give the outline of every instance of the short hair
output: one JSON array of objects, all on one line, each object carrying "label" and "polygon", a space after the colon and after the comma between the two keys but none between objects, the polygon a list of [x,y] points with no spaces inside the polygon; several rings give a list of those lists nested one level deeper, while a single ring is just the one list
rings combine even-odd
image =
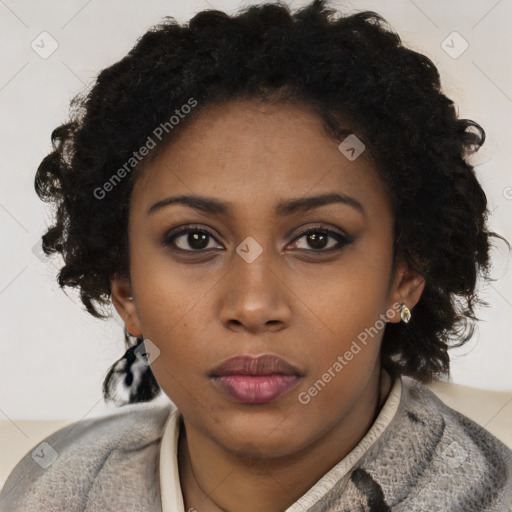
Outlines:
[{"label": "short hair", "polygon": [[[328,133],[340,139],[354,132],[364,143],[391,198],[394,220],[394,258],[403,258],[427,282],[409,323],[386,324],[381,349],[381,364],[392,376],[407,375],[424,382],[449,373],[449,347],[467,342],[474,330],[475,305],[484,303],[474,290],[479,275],[488,280],[490,236],[503,238],[487,229],[487,199],[467,158],[484,143],[485,132],[475,121],[458,118],[453,101],[442,92],[438,70],[429,58],[404,46],[399,37],[378,13],[366,11],[347,15],[329,8],[323,0],[316,0],[294,13],[281,2],[249,7],[232,16],[217,10],[203,10],[182,26],[169,16],[146,32],[124,58],[102,71],[90,91],[72,101],[70,119],[52,132],[53,151],[41,162],[34,181],[38,196],[56,206],[55,222],[42,237],[45,254],[60,253],[65,261],[58,275],[59,286],[76,288],[87,311],[97,317],[106,318],[111,304],[110,280],[117,276],[130,276],[127,229],[129,197],[144,160],[113,184],[112,176],[125,165],[160,125],[162,142],[168,143],[207,106],[240,99],[253,99],[280,104],[308,105],[320,117]],[[131,340],[124,329],[128,352],[112,366],[104,383],[105,398],[113,399],[116,374],[125,375],[125,382],[134,381],[130,368],[135,361],[133,351],[144,339]],[[151,400],[160,390],[148,366],[128,402]],[[176,124],[169,121],[179,107],[191,103],[192,97],[197,104]],[[108,200],[94,197],[110,182]],[[160,144],[151,155],[167,144]]]}]

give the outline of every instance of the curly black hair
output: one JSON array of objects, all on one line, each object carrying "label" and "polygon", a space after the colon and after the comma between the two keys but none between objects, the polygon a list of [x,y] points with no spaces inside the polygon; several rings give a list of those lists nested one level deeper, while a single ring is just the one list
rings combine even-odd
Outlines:
[{"label": "curly black hair", "polygon": [[[503,238],[487,229],[487,199],[467,158],[483,144],[486,132],[474,121],[458,118],[453,101],[442,93],[438,70],[429,58],[403,46],[399,37],[379,14],[368,11],[347,15],[328,7],[324,0],[316,0],[293,13],[281,2],[250,7],[232,16],[217,10],[203,10],[181,26],[170,16],[144,34],[126,56],[100,73],[92,89],[72,101],[69,121],[52,132],[53,151],[40,163],[34,182],[39,198],[54,204],[56,221],[42,237],[45,254],[62,253],[64,264],[57,277],[60,287],[76,287],[89,314],[105,319],[111,312],[111,278],[129,275],[127,222],[130,193],[144,163],[137,152],[157,136],[167,143],[207,106],[242,98],[278,103],[303,104],[313,108],[334,138],[356,132],[376,164],[391,197],[394,216],[395,258],[402,257],[427,281],[410,323],[386,324],[381,355],[382,366],[394,376],[404,374],[425,382],[449,373],[449,347],[466,342],[473,334],[476,304],[484,304],[475,291],[478,276],[490,280],[490,236]],[[134,349],[143,342],[142,336],[133,341],[125,330],[128,352],[111,368],[104,383],[105,399],[114,399],[116,376],[124,376],[126,385],[133,384]],[[128,402],[151,400],[160,390],[148,365],[138,377],[135,390],[129,395]],[[151,150],[151,157],[165,144]],[[101,199],[108,189],[108,201]]]}]

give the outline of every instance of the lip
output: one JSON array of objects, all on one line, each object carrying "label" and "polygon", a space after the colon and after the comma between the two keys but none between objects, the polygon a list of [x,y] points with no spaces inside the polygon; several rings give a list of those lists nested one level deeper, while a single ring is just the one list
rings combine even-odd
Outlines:
[{"label": "lip", "polygon": [[257,357],[246,355],[233,357],[224,361],[213,369],[209,376],[217,387],[237,402],[255,404],[266,403],[276,399],[295,387],[303,375],[301,371],[280,357],[268,353]]}]

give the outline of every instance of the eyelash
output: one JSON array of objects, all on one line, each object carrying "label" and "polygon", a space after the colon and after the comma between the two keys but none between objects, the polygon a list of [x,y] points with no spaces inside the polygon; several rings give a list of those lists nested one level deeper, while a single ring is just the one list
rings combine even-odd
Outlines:
[{"label": "eyelash", "polygon": [[[291,243],[294,243],[304,237],[313,233],[327,235],[337,240],[338,246],[327,249],[296,249],[308,252],[319,253],[328,253],[341,250],[346,246],[353,242],[353,238],[351,237],[320,226],[315,226],[301,233],[293,239]],[[165,235],[162,243],[166,247],[168,247],[172,250],[191,253],[200,253],[208,251],[210,249],[193,249],[189,250],[179,248],[174,246],[174,241],[181,236],[193,233],[200,233],[205,234],[212,238],[218,243],[214,235],[209,229],[195,225],[191,225],[189,226],[185,226],[176,231],[171,231]]]}]

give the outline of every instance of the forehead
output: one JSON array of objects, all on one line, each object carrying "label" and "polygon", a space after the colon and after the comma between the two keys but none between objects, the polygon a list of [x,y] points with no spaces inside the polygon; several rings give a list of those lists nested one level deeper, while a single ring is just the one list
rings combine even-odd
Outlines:
[{"label": "forehead", "polygon": [[164,147],[158,149],[157,156],[146,164],[134,188],[132,196],[133,208],[148,206],[170,194],[193,194],[223,197],[227,201],[244,207],[256,201],[263,208],[262,197],[269,206],[286,197],[298,197],[329,192],[335,192],[363,197],[365,201],[378,205],[387,200],[384,186],[371,159],[364,152],[354,160],[349,160],[338,147],[340,142],[326,132],[322,119],[310,109],[302,105],[272,104],[249,100],[237,100],[225,104],[208,106]]}]

